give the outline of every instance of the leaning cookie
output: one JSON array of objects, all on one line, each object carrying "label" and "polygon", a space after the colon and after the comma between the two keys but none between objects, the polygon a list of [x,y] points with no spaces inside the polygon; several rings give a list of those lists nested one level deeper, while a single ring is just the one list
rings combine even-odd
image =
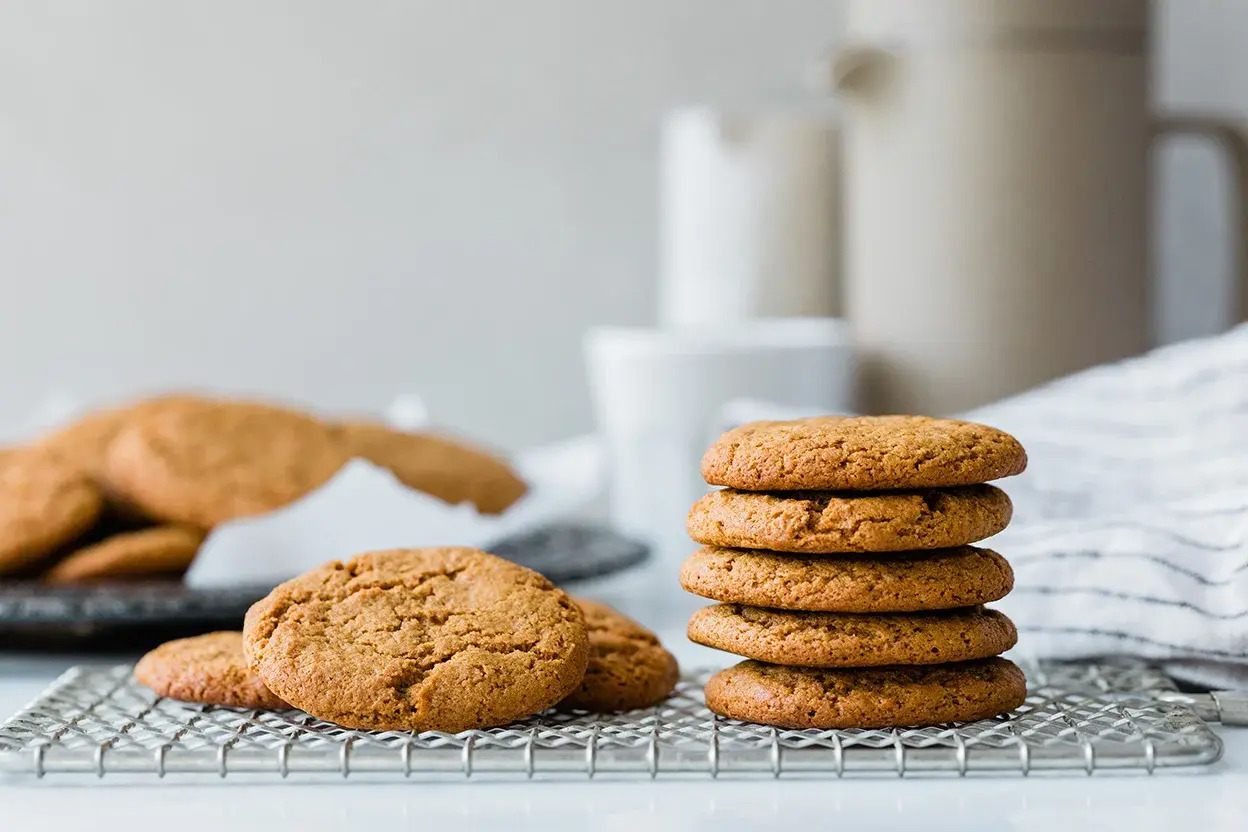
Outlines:
[{"label": "leaning cookie", "polygon": [[1012,517],[1012,503],[1004,492],[988,484],[951,488],[869,493],[792,492],[762,493],[727,489],[709,492],[694,504],[687,517],[687,531],[696,542],[717,546],[808,553],[888,552],[937,549],[965,545],[1001,532]]},{"label": "leaning cookie", "polygon": [[1003,653],[1015,645],[1018,634],[1012,622],[1002,613],[978,607],[922,613],[886,613],[871,615],[771,610],[735,604],[719,604],[696,611],[688,623],[688,637],[694,642],[748,658],[771,663],[807,667],[856,667],[935,664],[985,658]]},{"label": "leaning cookie", "polygon": [[411,488],[430,494],[450,504],[470,502],[483,514],[500,514],[526,493],[527,486],[507,463],[490,453],[440,435],[402,432],[379,424],[364,422],[353,422],[339,425],[337,431],[351,452],[391,471],[399,481]]},{"label": "leaning cookie", "polygon": [[178,576],[190,566],[205,536],[202,530],[180,526],[160,526],[147,529],[113,535],[99,542],[74,551],[58,562],[42,576],[46,583],[61,584],[152,576]]},{"label": "leaning cookie", "polygon": [[38,437],[31,447],[48,454],[64,464],[75,469],[94,480],[102,474],[108,447],[117,434],[134,416],[151,407],[156,400],[98,409],[89,412]]},{"label": "leaning cookie", "polygon": [[458,731],[500,725],[541,712],[571,695],[584,677],[588,659],[588,640],[583,614],[566,594],[535,572],[479,550],[458,547],[370,552],[344,562],[332,562],[283,584],[249,609],[244,621],[244,650],[249,665],[279,697],[315,716],[347,727],[368,730]]},{"label": "leaning cookie", "polygon": [[723,717],[795,729],[885,728],[932,725],[987,719],[1010,711],[1025,703],[1026,679],[1017,666],[1001,657],[934,666],[827,669],[800,668],[745,661],[713,675],[704,689],[708,708]]},{"label": "leaning cookie", "polygon": [[107,513],[124,518],[140,518],[142,512],[111,485],[106,470],[106,460],[109,447],[118,434],[128,425],[139,419],[163,409],[205,404],[206,399],[189,394],[169,394],[134,401],[126,404],[92,411],[39,437],[32,446],[87,477],[98,487],[104,497]]},{"label": "leaning cookie", "polygon": [[231,402],[204,403],[160,409],[126,425],[109,446],[106,463],[107,480],[151,519],[208,529],[235,518],[268,512],[293,502],[329,480],[350,457],[343,443],[326,425],[301,413],[268,405]]},{"label": "leaning cookie", "polygon": [[257,675],[248,669],[242,652],[242,634],[235,631],[222,631],[165,643],[144,656],[134,668],[135,678],[161,696],[196,703],[229,707],[264,709],[281,709],[289,706],[268,689]]},{"label": "leaning cookie", "polygon": [[585,675],[578,688],[557,706],[561,709],[576,709],[597,712],[627,711],[650,707],[663,701],[670,694],[679,678],[679,668],[675,657],[663,647],[655,634],[608,606],[585,599],[573,599],[585,616],[589,645],[589,658]]}]

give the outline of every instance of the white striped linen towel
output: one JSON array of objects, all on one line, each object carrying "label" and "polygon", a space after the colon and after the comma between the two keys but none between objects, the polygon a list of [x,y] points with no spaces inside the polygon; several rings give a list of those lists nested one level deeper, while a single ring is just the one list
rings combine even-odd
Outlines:
[{"label": "white striped linen towel", "polygon": [[[1176,677],[1201,686],[1248,688],[1248,324],[1225,334],[1157,349],[1145,356],[1088,370],[965,414],[965,418],[999,427],[1017,436],[1029,453],[1027,472],[999,483],[1016,505],[1010,528],[986,543],[1009,559],[1017,575],[1015,592],[997,604],[1020,628],[1019,654],[1051,658],[1129,655],[1151,659]],[[758,402],[736,402],[725,409],[725,422],[804,415]]]},{"label": "white striped linen towel", "polygon": [[1028,471],[1001,483],[1015,503],[1014,522],[989,544],[1009,559],[1017,575],[1015,592],[997,605],[1019,625],[1020,651],[1044,657],[1068,658],[1124,653],[1157,661],[1178,678],[1213,687],[1248,687],[1248,324],[1221,335],[1158,349],[1143,357],[1089,370],[966,414],[966,418],[997,426],[1015,435],[1029,451]]}]

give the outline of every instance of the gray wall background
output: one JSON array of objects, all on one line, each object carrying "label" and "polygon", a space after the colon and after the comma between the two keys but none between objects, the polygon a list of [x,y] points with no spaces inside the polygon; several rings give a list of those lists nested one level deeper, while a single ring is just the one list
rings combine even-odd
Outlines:
[{"label": "gray wall background", "polygon": [[[438,421],[510,448],[568,435],[591,425],[580,351],[580,335],[587,324],[650,322],[655,298],[657,124],[666,108],[690,102],[751,102],[794,91],[809,58],[837,39],[841,5],[827,0],[636,0],[628,3],[478,0],[349,3],[344,0],[220,0],[214,3],[143,0],[15,0],[0,7],[0,426],[13,425],[50,396],[106,397],[175,383],[264,392],[334,409],[375,410],[401,390],[421,394]],[[1162,153],[1161,332],[1168,341],[1216,330],[1225,324],[1226,289],[1217,162],[1198,148],[1183,146]],[[1159,5],[1158,97],[1163,106],[1210,107],[1248,113],[1248,5],[1238,0],[1172,0]]]}]

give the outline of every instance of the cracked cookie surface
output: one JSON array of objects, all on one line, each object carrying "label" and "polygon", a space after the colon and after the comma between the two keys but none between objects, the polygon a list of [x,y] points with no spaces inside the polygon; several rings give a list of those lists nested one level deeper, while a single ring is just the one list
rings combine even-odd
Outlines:
[{"label": "cracked cookie surface", "polygon": [[806,667],[869,667],[891,665],[927,665],[987,658],[1011,649],[1018,639],[1013,623],[1002,613],[978,607],[923,613],[886,613],[865,615],[842,613],[779,611],[737,604],[720,604],[697,610],[688,623],[688,636],[691,641],[758,661]]},{"label": "cracked cookie surface", "polygon": [[221,631],[165,643],[145,655],[135,667],[134,677],[163,697],[204,704],[242,708],[283,709],[289,706],[267,688],[261,679],[248,668],[243,655],[242,634],[237,631]]},{"label": "cracked cookie surface", "polygon": [[705,452],[700,469],[707,483],[747,490],[877,490],[952,486],[976,484],[1023,472],[1027,457],[1020,443],[1007,433],[981,424],[916,416],[873,416],[851,417],[828,416],[788,421],[765,421],[746,424],[725,433]]},{"label": "cracked cookie surface", "polygon": [[345,563],[334,561],[279,586],[249,609],[244,622],[244,649],[249,665],[278,696],[315,716],[349,727],[367,730],[438,730],[452,732],[503,724],[542,711],[570,695],[584,678],[588,657],[588,638],[583,615],[569,597],[539,574],[476,549],[449,547],[379,551],[360,555]]},{"label": "cracked cookie surface", "polygon": [[726,489],[710,492],[695,503],[687,516],[687,532],[696,542],[709,545],[808,553],[884,552],[944,548],[968,544],[1000,532],[1010,521],[1013,507],[1006,493],[988,484],[942,489],[870,493],[790,492],[768,493]]},{"label": "cracked cookie surface", "polygon": [[985,660],[921,667],[856,668],[829,670],[777,666],[754,661],[744,661],[713,675],[704,688],[708,707],[720,716],[795,729],[881,728],[930,725],[986,719],[1012,710],[1025,703],[1026,683],[1022,670],[1006,659],[992,658]]},{"label": "cracked cookie surface", "polygon": [[604,604],[586,599],[573,599],[584,615],[588,632],[589,660],[584,678],[576,690],[559,704],[560,709],[578,709],[596,712],[624,711],[650,707],[664,700],[673,689],[679,677],[679,668],[675,657],[663,647],[656,635],[632,619]]},{"label": "cracked cookie surface", "polygon": [[888,612],[912,612],[963,607],[999,600],[1013,588],[1013,572],[1005,559],[991,550],[967,546],[894,556],[887,559],[838,556],[807,556],[707,546],[688,556],[681,569],[680,580],[683,589],[713,600],[779,609],[859,613]]}]

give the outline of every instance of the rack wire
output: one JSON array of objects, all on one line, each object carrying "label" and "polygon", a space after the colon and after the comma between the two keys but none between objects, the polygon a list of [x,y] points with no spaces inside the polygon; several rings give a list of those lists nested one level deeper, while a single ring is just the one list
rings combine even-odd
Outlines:
[{"label": "rack wire", "polygon": [[196,705],[160,698],[133,680],[130,667],[70,669],[29,706],[0,726],[0,770],[9,777],[67,775],[270,777],[285,780],[332,777],[412,779],[751,777],[818,777],[1000,774],[1130,772],[1149,773],[1211,764],[1221,758],[1222,742],[1187,704],[1164,700],[1176,690],[1169,678],[1140,663],[1027,665],[1030,690],[1025,706],[1009,715],[971,723],[898,730],[787,730],[719,718],[706,709],[701,690],[709,671],[686,675],[671,698],[656,708],[622,714],[548,713],[504,727],[458,733],[367,732],[346,729],[297,711],[255,711]]}]

